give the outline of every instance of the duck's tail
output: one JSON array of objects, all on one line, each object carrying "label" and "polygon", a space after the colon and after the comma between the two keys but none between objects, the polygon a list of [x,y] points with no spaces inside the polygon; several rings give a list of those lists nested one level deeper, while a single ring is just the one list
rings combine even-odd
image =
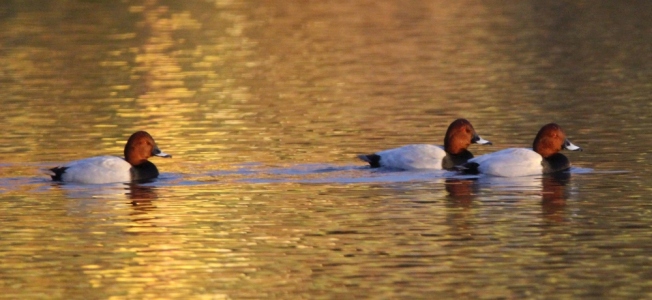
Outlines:
[{"label": "duck's tail", "polygon": [[45,174],[51,176],[52,180],[55,181],[63,181],[62,178],[62,176],[65,172],[68,167],[56,167],[54,168],[43,170]]},{"label": "duck's tail", "polygon": [[381,158],[379,155],[375,154],[361,154],[357,156],[357,157],[362,160],[369,163],[371,168],[379,168],[380,166],[380,162]]}]

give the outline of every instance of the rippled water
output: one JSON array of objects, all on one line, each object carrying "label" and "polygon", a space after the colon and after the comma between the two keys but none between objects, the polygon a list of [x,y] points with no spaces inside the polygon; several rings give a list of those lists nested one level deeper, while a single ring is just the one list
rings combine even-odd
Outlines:
[{"label": "rippled water", "polygon": [[[0,298],[266,299],[421,298],[652,298],[650,250],[652,243],[648,150],[652,145],[652,101],[652,1],[521,1],[512,4],[495,1],[80,1],[1,1],[0,6],[0,101],[3,124],[0,142]],[[562,178],[474,178],[434,172],[391,172],[370,170],[354,156],[410,143],[441,143],[447,125],[457,117],[466,117],[493,146],[471,146],[476,155],[511,147],[529,146],[540,125],[556,121],[584,152],[565,153],[575,163],[570,175]],[[52,183],[41,170],[92,155],[121,154],[126,138],[136,130],[147,130],[173,159],[152,159],[163,173],[159,179],[148,184],[88,186]]]}]

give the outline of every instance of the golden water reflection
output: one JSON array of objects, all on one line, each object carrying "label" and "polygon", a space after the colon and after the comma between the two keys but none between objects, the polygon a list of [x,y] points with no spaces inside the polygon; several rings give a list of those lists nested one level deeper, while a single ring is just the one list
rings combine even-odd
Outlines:
[{"label": "golden water reflection", "polygon": [[[315,2],[311,1],[31,1],[0,2],[0,74],[3,129],[0,139],[0,285],[8,298],[370,298],[531,298],[541,294],[559,298],[644,298],[648,290],[649,206],[645,200],[649,181],[650,89],[650,2],[548,2],[490,3],[470,0],[456,1]],[[354,155],[411,143],[441,143],[447,125],[458,116],[470,119],[479,133],[496,145],[472,150],[477,155],[508,147],[528,147],[541,124],[558,122],[585,152],[567,154],[576,167],[597,171],[572,173],[572,180],[539,178],[509,183],[444,177],[429,172],[382,173],[364,168]],[[40,170],[71,160],[97,155],[121,155],[127,137],[136,130],[148,130],[163,150],[174,155],[172,160],[153,159],[163,174],[159,180],[144,185],[93,187],[52,184]]]}]

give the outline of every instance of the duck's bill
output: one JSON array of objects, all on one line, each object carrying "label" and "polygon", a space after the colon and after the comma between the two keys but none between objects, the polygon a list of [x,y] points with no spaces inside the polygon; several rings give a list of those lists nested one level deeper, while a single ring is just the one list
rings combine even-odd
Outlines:
[{"label": "duck's bill", "polygon": [[565,140],[564,145],[564,149],[565,149],[572,151],[582,151],[582,148],[573,144],[568,140]]},{"label": "duck's bill", "polygon": [[477,135],[475,135],[472,140],[473,143],[476,143],[482,145],[491,145],[493,144],[489,141],[484,139]]},{"label": "duck's bill", "polygon": [[157,156],[167,158],[171,158],[172,156],[172,155],[162,152],[159,153],[155,155]]},{"label": "duck's bill", "polygon": [[160,157],[169,158],[173,157],[172,156],[172,155],[165,153],[156,148],[151,152],[153,152],[152,155]]}]

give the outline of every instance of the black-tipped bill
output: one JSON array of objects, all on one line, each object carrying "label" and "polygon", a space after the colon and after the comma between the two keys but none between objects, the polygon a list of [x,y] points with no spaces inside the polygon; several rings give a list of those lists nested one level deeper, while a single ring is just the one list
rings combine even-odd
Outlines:
[{"label": "black-tipped bill", "polygon": [[483,139],[478,135],[474,135],[472,139],[472,143],[476,143],[482,145],[492,145],[492,143],[490,141]]},{"label": "black-tipped bill", "polygon": [[582,151],[582,148],[573,144],[567,139],[564,142],[563,148],[567,150],[574,151]]},{"label": "black-tipped bill", "polygon": [[156,148],[155,147],[152,151],[152,155],[167,158],[171,158],[172,156],[172,155],[162,152],[160,149]]}]

